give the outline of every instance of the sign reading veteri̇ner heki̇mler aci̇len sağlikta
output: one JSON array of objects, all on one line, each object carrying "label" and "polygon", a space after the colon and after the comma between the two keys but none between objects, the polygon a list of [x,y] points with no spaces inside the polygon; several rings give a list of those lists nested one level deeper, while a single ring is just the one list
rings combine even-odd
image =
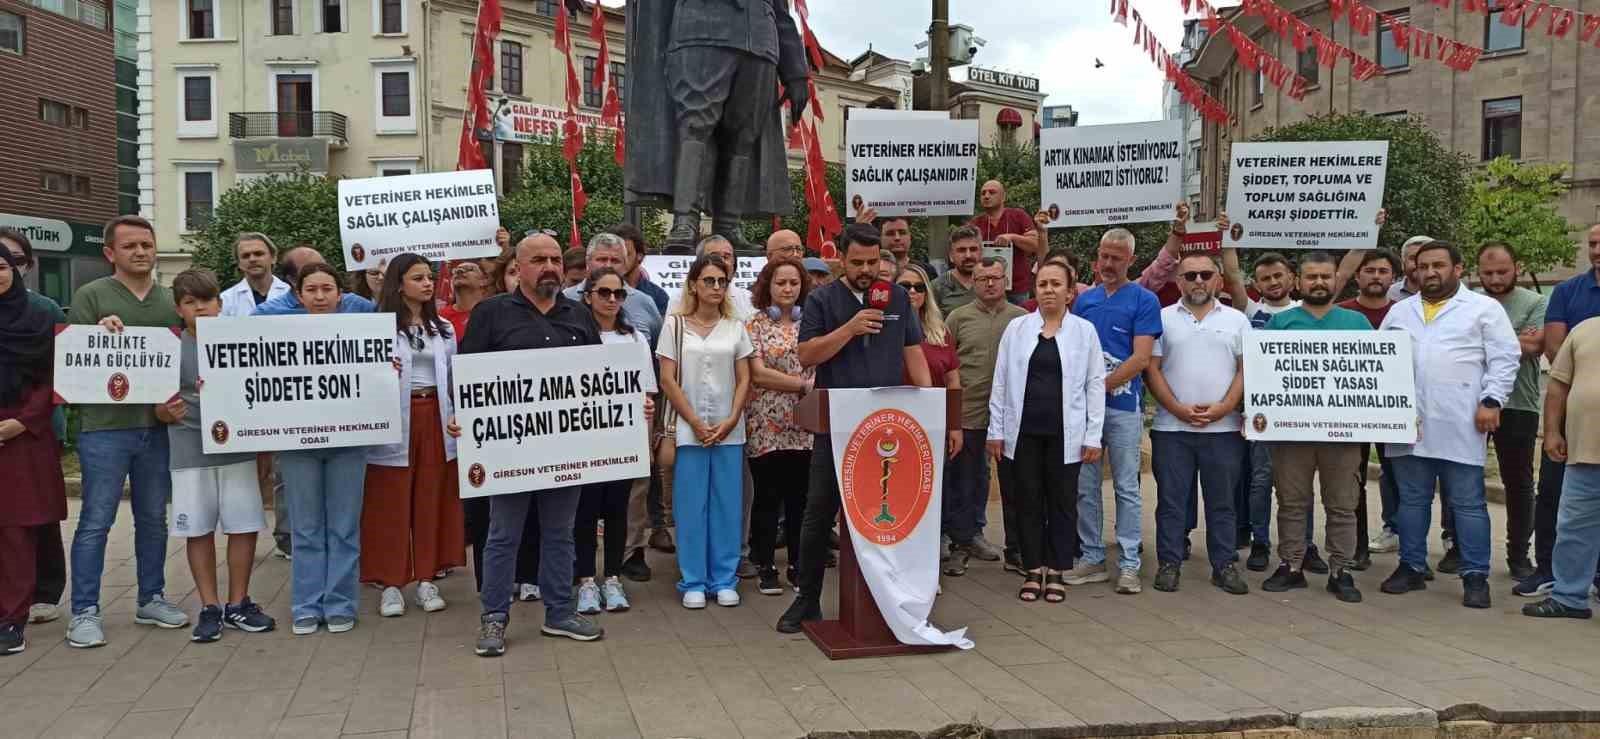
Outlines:
[{"label": "sign reading veteri\u0307ner heki\u0307mler aci\u0307len sa\u011flikta", "polygon": [[1282,331],[1252,330],[1246,334],[1244,345],[1245,384],[1244,413],[1246,437],[1255,441],[1328,441],[1415,444],[1418,430],[1412,342],[1406,333],[1393,331]]}]

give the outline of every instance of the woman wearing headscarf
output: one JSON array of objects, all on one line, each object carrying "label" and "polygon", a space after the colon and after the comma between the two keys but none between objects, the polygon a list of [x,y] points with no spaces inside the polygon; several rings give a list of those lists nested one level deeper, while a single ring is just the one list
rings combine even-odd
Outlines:
[{"label": "woman wearing headscarf", "polygon": [[53,399],[51,381],[54,327],[50,314],[28,298],[17,262],[8,249],[0,248],[0,345],[0,469],[5,470],[8,491],[0,500],[0,656],[19,653],[25,648],[24,627],[27,622],[35,585],[37,540],[43,527],[56,526],[67,517],[65,490],[51,418]]}]

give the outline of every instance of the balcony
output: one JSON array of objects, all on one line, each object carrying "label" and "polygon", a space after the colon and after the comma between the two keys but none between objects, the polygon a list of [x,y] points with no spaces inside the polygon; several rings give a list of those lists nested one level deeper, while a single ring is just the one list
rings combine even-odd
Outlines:
[{"label": "balcony", "polygon": [[229,114],[229,137],[235,139],[270,138],[328,138],[332,147],[341,148],[347,143],[347,117],[340,113],[328,111],[288,111],[284,112],[249,112]]}]

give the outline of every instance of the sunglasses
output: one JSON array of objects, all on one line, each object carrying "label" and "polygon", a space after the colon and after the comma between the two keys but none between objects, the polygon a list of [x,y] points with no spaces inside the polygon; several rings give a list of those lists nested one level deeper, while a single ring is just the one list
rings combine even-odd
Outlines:
[{"label": "sunglasses", "polygon": [[625,288],[602,288],[591,288],[588,292],[593,295],[605,300],[624,301],[629,291]]},{"label": "sunglasses", "polygon": [[1203,271],[1192,271],[1180,273],[1180,277],[1184,280],[1190,282],[1202,282],[1212,280],[1216,275],[1216,271],[1205,270]]},{"label": "sunglasses", "polygon": [[925,294],[928,292],[928,287],[925,283],[917,282],[900,282],[896,283],[905,290]]},{"label": "sunglasses", "polygon": [[729,278],[709,277],[700,277],[700,283],[705,287],[715,289],[720,289],[728,287],[730,283]]}]

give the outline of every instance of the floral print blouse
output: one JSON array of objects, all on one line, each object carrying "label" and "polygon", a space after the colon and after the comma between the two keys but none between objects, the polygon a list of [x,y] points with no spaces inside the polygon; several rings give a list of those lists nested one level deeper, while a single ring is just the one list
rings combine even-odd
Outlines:
[{"label": "floral print blouse", "polygon": [[[747,455],[756,457],[778,450],[812,450],[813,435],[799,428],[792,416],[802,394],[777,391],[755,386],[746,412],[747,428]],[[747,322],[747,329],[756,354],[766,367],[790,375],[811,379],[815,370],[800,366],[797,350],[799,322],[774,321],[764,313],[758,313]]]}]

